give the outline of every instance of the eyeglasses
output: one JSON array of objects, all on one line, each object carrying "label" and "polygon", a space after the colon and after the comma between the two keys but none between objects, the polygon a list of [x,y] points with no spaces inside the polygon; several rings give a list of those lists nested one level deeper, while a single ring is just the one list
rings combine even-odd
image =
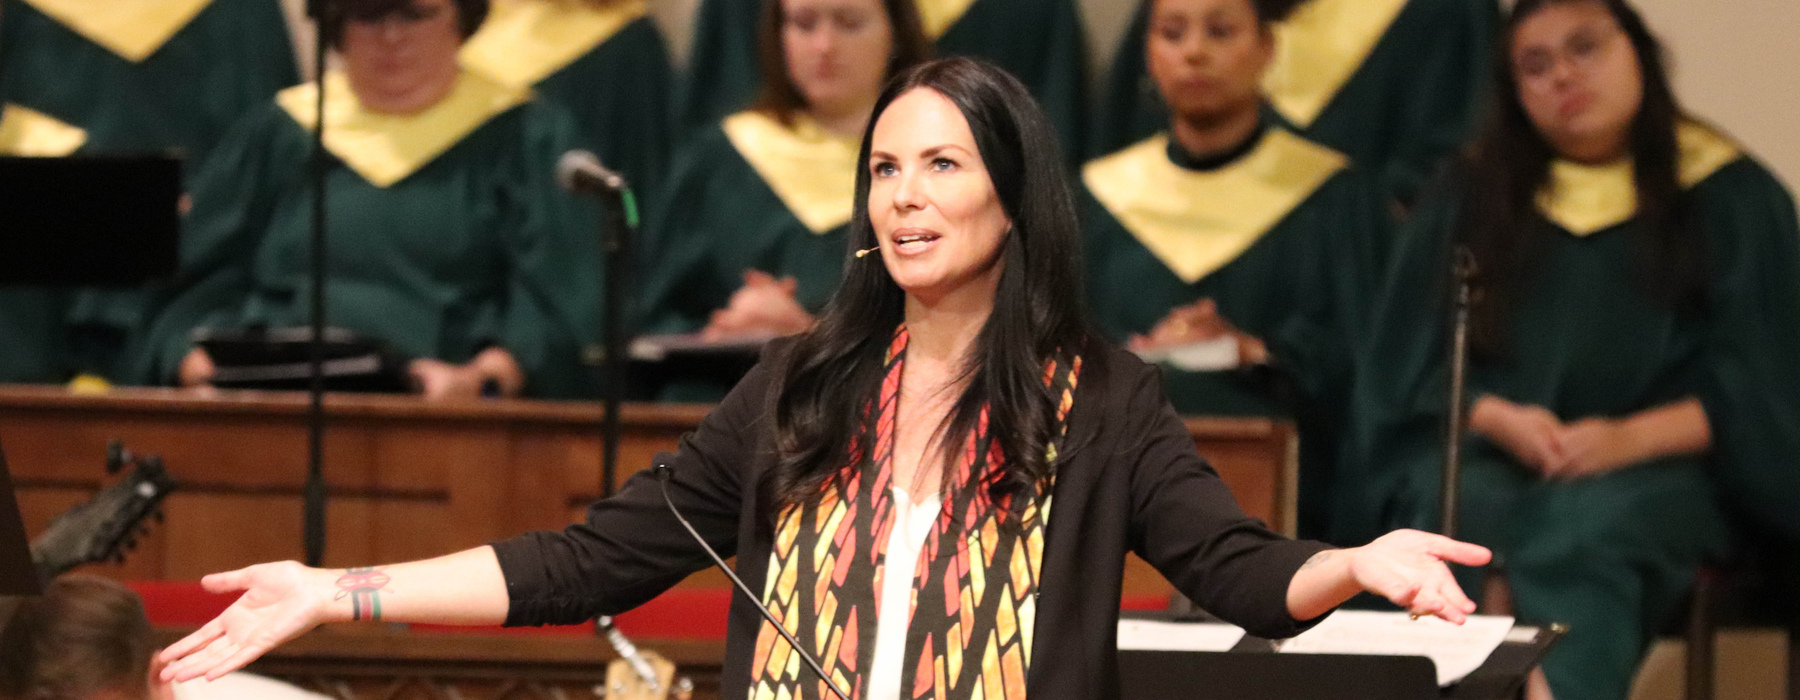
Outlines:
[{"label": "eyeglasses", "polygon": [[1560,49],[1539,46],[1527,49],[1512,62],[1515,74],[1524,79],[1536,79],[1550,74],[1561,61],[1567,60],[1572,67],[1584,70],[1591,66],[1623,36],[1623,30],[1616,25],[1595,23],[1582,27],[1569,34],[1563,41]]},{"label": "eyeglasses", "polygon": [[391,11],[372,16],[353,16],[349,18],[350,22],[369,27],[390,25],[404,29],[441,17],[445,11],[444,5],[423,6],[413,3],[409,3]]}]

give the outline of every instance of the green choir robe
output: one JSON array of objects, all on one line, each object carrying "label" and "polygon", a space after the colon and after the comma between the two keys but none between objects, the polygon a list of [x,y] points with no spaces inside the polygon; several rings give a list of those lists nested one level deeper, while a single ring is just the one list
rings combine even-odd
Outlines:
[{"label": "green choir robe", "polygon": [[[1468,376],[1469,405],[1482,394],[1546,408],[1566,422],[1591,417],[1622,417],[1690,396],[1700,398],[1709,419],[1713,447],[1707,456],[1660,458],[1588,479],[1544,481],[1480,435],[1465,439],[1458,536],[1493,548],[1511,586],[1520,618],[1570,623],[1572,630],[1543,664],[1558,700],[1625,697],[1637,663],[1656,630],[1674,615],[1701,562],[1725,549],[1728,532],[1716,493],[1759,527],[1796,542],[1800,533],[1800,353],[1800,237],[1792,197],[1771,174],[1714,133],[1690,124],[1682,126],[1683,179],[1707,244],[1711,277],[1703,313],[1678,315],[1649,300],[1634,269],[1637,228],[1629,164],[1601,170],[1561,163],[1529,234],[1543,247],[1517,299],[1504,355],[1472,358]],[[1448,384],[1449,266],[1464,178],[1452,176],[1425,200],[1400,242],[1367,346],[1352,407],[1356,422],[1345,484],[1364,487],[1342,492],[1338,538],[1359,542],[1397,525],[1436,529]],[[1479,572],[1464,572],[1465,586],[1478,586]]]},{"label": "green choir robe", "polygon": [[[361,110],[341,73],[328,75],[326,147],[332,157],[327,174],[327,323],[382,340],[402,355],[463,363],[488,346],[508,349],[526,375],[528,395],[553,398],[592,393],[591,380],[580,364],[581,348],[597,341],[600,321],[600,273],[595,208],[556,187],[552,174],[559,155],[581,143],[573,122],[560,108],[528,100],[528,94],[465,71],[448,97],[415,116],[387,116]],[[148,333],[150,343],[139,359],[144,380],[165,384],[174,377],[196,327],[304,326],[310,319],[311,130],[317,91],[309,83],[280,93],[275,104],[245,117],[192,181],[193,208],[185,220],[181,278]]]},{"label": "green choir robe", "polygon": [[1297,420],[1301,433],[1302,455],[1300,526],[1304,537],[1322,536],[1333,491],[1333,463],[1340,439],[1340,407],[1350,390],[1353,350],[1377,284],[1384,243],[1391,233],[1387,212],[1369,179],[1347,167],[1346,158],[1272,123],[1247,147],[1208,163],[1195,163],[1163,134],[1085,166],[1084,212],[1091,307],[1100,327],[1115,341],[1152,330],[1173,308],[1211,297],[1226,320],[1265,343],[1273,360],[1268,367],[1192,372],[1164,365],[1165,388],[1173,405],[1184,414],[1273,416]]},{"label": "green choir robe", "polygon": [[[0,4],[0,155],[48,156],[174,152],[194,164],[221,138],[232,121],[298,80],[292,49],[279,4],[260,0],[7,0]],[[79,373],[120,379],[127,346],[141,324],[142,299],[134,290],[53,290],[13,288],[0,290],[0,339],[0,382],[62,382]]]},{"label": "green choir robe", "polygon": [[667,50],[643,0],[618,0],[599,6],[588,0],[496,0],[484,25],[462,48],[462,64],[513,86],[532,88],[537,96],[570,112],[605,165],[623,174],[636,192],[652,192],[664,170],[669,153],[672,79]]},{"label": "green choir robe", "polygon": [[[936,56],[970,56],[989,60],[1017,76],[1046,110],[1072,163],[1080,152],[1087,112],[1085,46],[1080,14],[1073,0],[915,0],[927,38],[934,42]],[[694,25],[693,50],[678,109],[682,125],[697,131],[750,104],[759,86],[756,28],[764,0],[702,0]]]},{"label": "green choir robe", "polygon": [[[1377,178],[1384,193],[1405,204],[1471,132],[1489,72],[1493,36],[1499,21],[1495,0],[1309,0],[1277,27],[1277,58],[1263,79],[1265,91],[1278,111],[1308,138],[1347,154],[1358,167]],[[1089,128],[1088,153],[1109,152],[1167,127],[1168,111],[1147,71],[1145,55],[1149,3],[1141,5],[1109,69],[1105,89]]]},{"label": "green choir robe", "polygon": [[[810,313],[817,315],[836,290],[846,255],[846,232],[853,210],[859,142],[826,132],[805,116],[795,116],[791,126],[760,112],[740,112],[681,148],[662,194],[653,205],[640,258],[644,276],[638,280],[639,332],[650,334],[692,332],[705,326],[712,312],[725,307],[733,293],[743,286],[744,273],[752,269],[797,280],[796,300]],[[720,398],[712,388],[663,392],[670,399]]]}]

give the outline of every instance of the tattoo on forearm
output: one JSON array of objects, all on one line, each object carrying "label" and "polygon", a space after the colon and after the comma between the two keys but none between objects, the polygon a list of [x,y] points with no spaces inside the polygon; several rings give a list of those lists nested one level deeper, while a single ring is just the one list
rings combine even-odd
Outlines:
[{"label": "tattoo on forearm", "polygon": [[350,599],[352,607],[352,621],[381,621],[381,592],[391,580],[390,576],[381,570],[371,567],[347,569],[344,574],[337,579],[336,584],[340,589],[334,600]]},{"label": "tattoo on forearm", "polygon": [[1336,550],[1325,550],[1317,553],[1305,561],[1299,569],[1303,570],[1317,567],[1326,563],[1332,556]]}]

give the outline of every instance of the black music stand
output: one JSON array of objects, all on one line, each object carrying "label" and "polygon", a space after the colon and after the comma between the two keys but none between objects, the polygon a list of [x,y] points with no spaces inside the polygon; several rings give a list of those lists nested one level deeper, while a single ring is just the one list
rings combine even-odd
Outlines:
[{"label": "black music stand", "polygon": [[1133,651],[1119,651],[1122,700],[1158,700],[1188,698],[1227,698],[1237,700],[1438,700],[1434,663],[1425,657],[1225,652]]},{"label": "black music stand", "polygon": [[1228,698],[1235,700],[1514,700],[1529,673],[1567,630],[1563,625],[1539,626],[1528,641],[1505,641],[1476,670],[1455,685],[1440,689],[1436,682],[1436,668],[1430,659],[1418,656],[1395,656],[1275,653],[1270,641],[1247,636],[1230,652],[1197,652],[1121,650],[1118,654],[1122,700],[1160,700],[1191,697]]},{"label": "black music stand", "polygon": [[80,287],[136,287],[155,279],[172,277],[178,267],[181,184],[181,160],[165,156],[80,156],[60,158],[0,157],[0,285]]}]

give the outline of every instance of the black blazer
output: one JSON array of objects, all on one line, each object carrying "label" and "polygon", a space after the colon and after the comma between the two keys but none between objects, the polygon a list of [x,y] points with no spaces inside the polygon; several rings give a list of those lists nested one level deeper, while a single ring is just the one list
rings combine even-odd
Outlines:
[{"label": "black blazer", "polygon": [[[1043,564],[1027,693],[1035,699],[1117,698],[1116,633],[1125,553],[1136,552],[1203,608],[1264,638],[1288,638],[1311,625],[1291,619],[1286,606],[1286,590],[1297,568],[1326,545],[1286,539],[1244,515],[1220,478],[1196,453],[1192,438],[1162,393],[1158,371],[1120,349],[1095,346],[1081,376],[1058,469]],[[558,533],[535,532],[494,544],[511,596],[507,625],[574,624],[601,614],[619,614],[650,600],[710,561],[667,511],[654,478],[646,471],[633,476],[619,493],[590,507],[587,521]],[[772,463],[770,402],[778,369],[765,358],[681,444],[670,486],[671,497],[703,536],[726,557],[737,555],[737,571],[753,590],[762,590],[772,544],[755,485]],[[722,682],[724,698],[745,698],[760,615],[738,595],[731,608]]]}]

